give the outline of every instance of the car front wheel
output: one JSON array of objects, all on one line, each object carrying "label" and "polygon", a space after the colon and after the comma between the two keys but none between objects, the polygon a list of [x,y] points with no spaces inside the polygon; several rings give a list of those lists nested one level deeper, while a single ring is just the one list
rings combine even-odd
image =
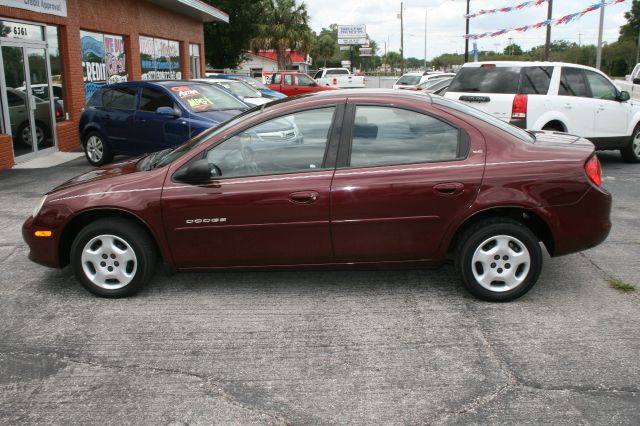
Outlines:
[{"label": "car front wheel", "polygon": [[85,155],[89,163],[94,166],[101,166],[112,161],[112,155],[108,145],[100,133],[94,131],[90,133],[85,137],[84,146]]},{"label": "car front wheel", "polygon": [[494,219],[479,223],[468,230],[461,239],[456,258],[456,268],[466,288],[475,296],[484,300],[496,302],[506,302],[520,297],[530,290],[539,277],[542,265],[542,252],[538,239],[527,227],[520,223],[509,219]]},{"label": "car front wheel", "polygon": [[627,146],[621,149],[621,154],[624,161],[630,163],[636,163],[640,162],[640,124],[636,126]]},{"label": "car front wheel", "polygon": [[156,257],[155,247],[152,240],[146,232],[133,222],[118,218],[104,218],[88,225],[79,232],[74,241],[71,248],[71,261],[75,276],[86,289],[99,296],[106,297],[121,297],[131,295],[143,287],[151,278],[155,269]]}]

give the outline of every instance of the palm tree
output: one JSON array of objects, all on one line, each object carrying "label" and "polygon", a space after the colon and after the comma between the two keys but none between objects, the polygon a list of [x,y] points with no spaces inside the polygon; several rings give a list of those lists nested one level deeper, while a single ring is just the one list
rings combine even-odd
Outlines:
[{"label": "palm tree", "polygon": [[335,54],[336,50],[336,41],[329,35],[325,34],[317,39],[316,45],[312,54],[318,57],[318,59],[322,58],[324,61],[324,67],[326,67],[327,59],[331,58]]},{"label": "palm tree", "polygon": [[308,24],[309,18],[305,3],[298,5],[296,0],[265,0],[262,22],[257,25],[257,36],[252,39],[251,46],[254,51],[263,50],[275,50],[277,57],[279,69],[286,69],[286,54],[288,49],[304,54],[310,51],[315,37]]}]

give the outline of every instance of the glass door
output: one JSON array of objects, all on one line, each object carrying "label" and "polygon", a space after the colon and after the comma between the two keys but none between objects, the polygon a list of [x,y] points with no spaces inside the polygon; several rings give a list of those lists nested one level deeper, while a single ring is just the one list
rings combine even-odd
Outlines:
[{"label": "glass door", "polygon": [[53,120],[51,99],[43,99],[37,95],[38,91],[49,90],[46,49],[11,45],[3,45],[1,49],[4,79],[2,89],[6,98],[6,108],[9,112],[4,116],[9,119],[6,125],[6,132],[12,135],[14,154],[15,159],[19,160],[44,149],[50,148],[55,145],[55,132]]}]

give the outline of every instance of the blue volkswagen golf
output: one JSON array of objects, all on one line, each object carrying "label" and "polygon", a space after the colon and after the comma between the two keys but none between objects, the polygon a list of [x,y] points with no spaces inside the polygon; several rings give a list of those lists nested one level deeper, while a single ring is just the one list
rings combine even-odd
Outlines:
[{"label": "blue volkswagen golf", "polygon": [[190,81],[134,81],[103,86],[96,91],[83,110],[79,126],[80,136],[87,160],[94,166],[99,166],[110,162],[115,154],[137,155],[153,152],[177,146],[205,130],[215,126],[247,110],[249,106],[222,89],[206,84]]}]

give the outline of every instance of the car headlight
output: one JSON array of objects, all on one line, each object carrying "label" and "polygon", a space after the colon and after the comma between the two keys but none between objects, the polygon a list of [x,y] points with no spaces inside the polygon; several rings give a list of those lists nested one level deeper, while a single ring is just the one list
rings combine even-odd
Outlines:
[{"label": "car headlight", "polygon": [[47,198],[46,194],[45,196],[44,196],[40,199],[38,203],[34,209],[32,213],[32,215],[34,218],[38,215],[44,204]]}]

